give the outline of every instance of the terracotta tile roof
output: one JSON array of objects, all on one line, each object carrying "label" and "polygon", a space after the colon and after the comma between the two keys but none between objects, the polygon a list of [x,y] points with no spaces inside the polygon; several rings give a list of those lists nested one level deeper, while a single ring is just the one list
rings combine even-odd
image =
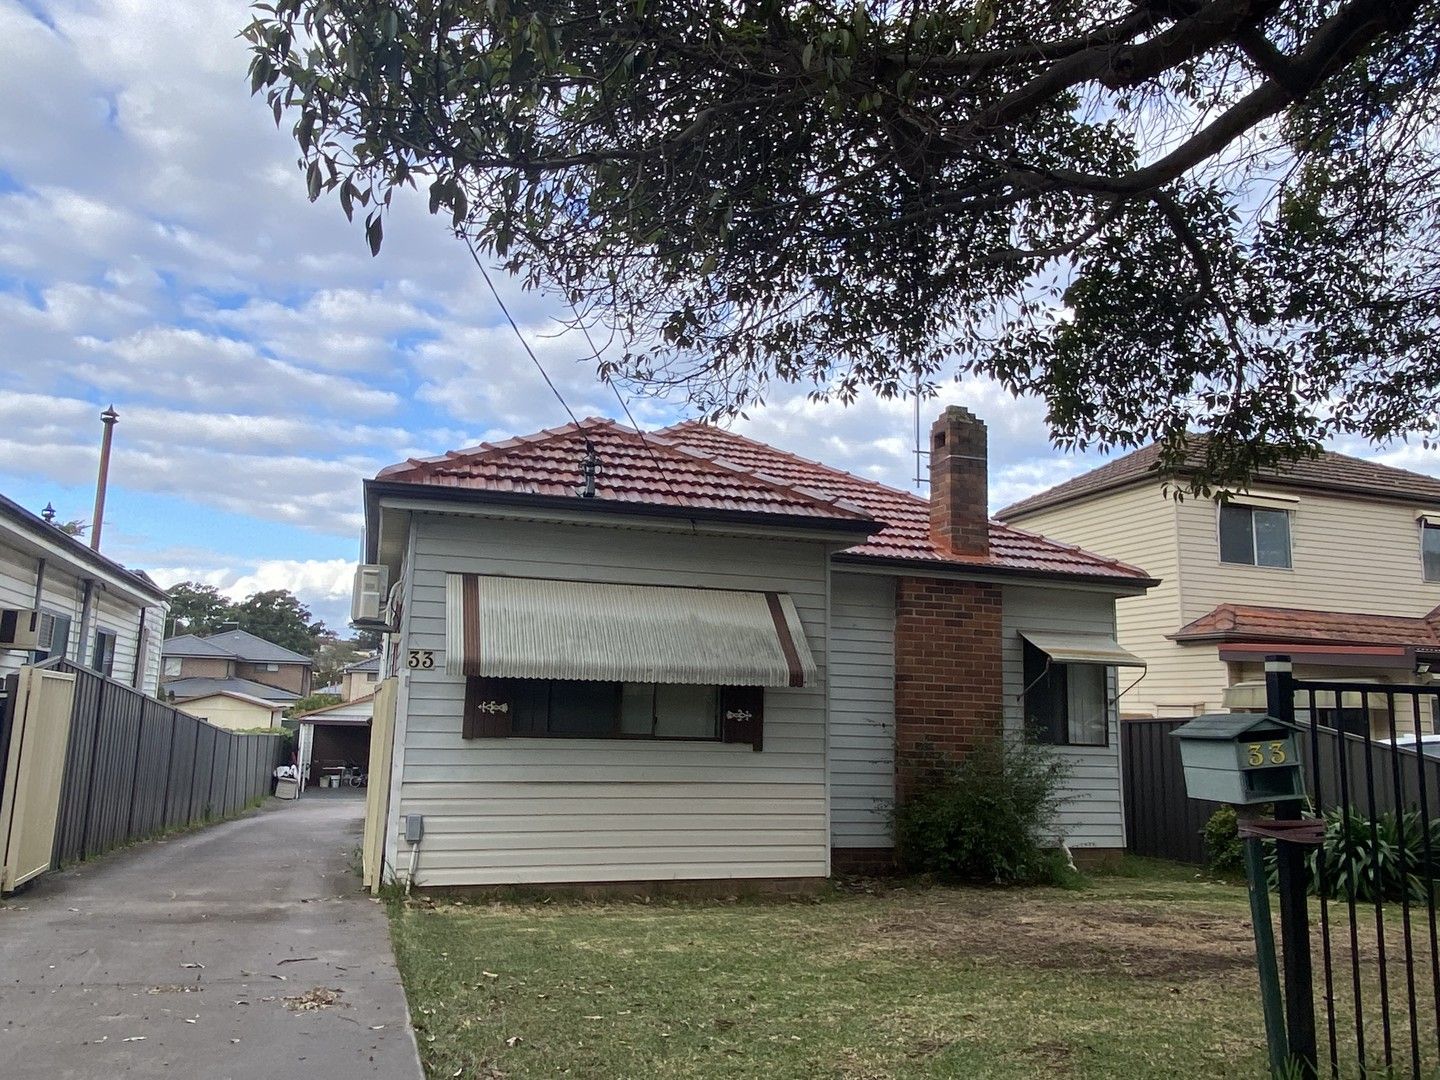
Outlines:
[{"label": "terracotta tile roof", "polygon": [[[1317,489],[1440,505],[1440,479],[1326,450],[1315,459],[1306,459],[1256,473],[1256,485]],[[1146,480],[1163,478],[1158,471],[1159,447],[1156,443],[1119,458],[1071,480],[1002,509],[997,516],[1006,520]],[[1204,461],[1205,437],[1191,438],[1179,476],[1191,475]]]},{"label": "terracotta tile roof", "polygon": [[449,487],[499,493],[574,498],[584,483],[581,470],[587,438],[595,448],[600,465],[593,505],[600,509],[606,501],[690,509],[765,513],[880,526],[865,543],[842,552],[843,557],[974,568],[999,572],[1148,582],[1145,571],[991,521],[991,550],[988,557],[957,557],[935,547],[929,538],[928,501],[709,425],[688,422],[645,435],[606,419],[587,419],[581,423],[387,467],[375,479],[386,482]]},{"label": "terracotta tile roof", "polygon": [[1367,644],[1414,645],[1440,648],[1440,608],[1423,617],[1347,613],[1317,610],[1223,604],[1169,636],[1178,642],[1191,643],[1211,641],[1238,642],[1269,642],[1293,644]]},{"label": "terracotta tile roof", "polygon": [[584,485],[582,467],[589,445],[594,447],[599,464],[594,505],[607,502],[804,517],[862,524],[870,520],[866,512],[835,495],[818,492],[675,444],[658,433],[643,435],[607,419],[592,418],[563,427],[390,466],[378,473],[377,480],[560,498],[576,498]]},{"label": "terracotta tile roof", "polygon": [[929,533],[929,504],[927,500],[705,424],[686,422],[661,431],[663,437],[707,453],[719,454],[746,468],[762,469],[766,473],[845,500],[860,507],[886,526],[864,543],[844,552],[843,556],[936,563],[1016,572],[1146,580],[1149,576],[1143,570],[993,521],[990,525],[990,556],[956,556],[934,546]]}]

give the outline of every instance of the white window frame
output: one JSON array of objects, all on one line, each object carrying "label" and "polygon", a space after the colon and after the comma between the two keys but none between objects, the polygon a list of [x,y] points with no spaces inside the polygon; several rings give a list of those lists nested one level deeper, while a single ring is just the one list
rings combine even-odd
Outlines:
[{"label": "white window frame", "polygon": [[[1293,571],[1295,560],[1295,544],[1294,531],[1295,513],[1293,508],[1286,506],[1277,506],[1270,502],[1250,501],[1242,499],[1232,499],[1227,503],[1216,503],[1215,518],[1215,532],[1217,559],[1220,565],[1229,567],[1242,566],[1263,570]],[[1287,543],[1288,565],[1279,566],[1259,562],[1259,544],[1255,532],[1255,511],[1285,513],[1287,521]],[[1227,507],[1246,509],[1250,514],[1251,548],[1253,561],[1245,562],[1224,559],[1221,526],[1222,515]]]}]

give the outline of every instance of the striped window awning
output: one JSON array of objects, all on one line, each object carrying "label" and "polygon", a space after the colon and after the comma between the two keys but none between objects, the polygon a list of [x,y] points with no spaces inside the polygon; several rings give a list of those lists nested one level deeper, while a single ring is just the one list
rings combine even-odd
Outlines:
[{"label": "striped window awning", "polygon": [[1122,648],[1114,638],[1107,634],[1090,632],[1042,632],[1022,631],[1021,636],[1057,663],[1091,664],[1120,667],[1147,667],[1146,661]]},{"label": "striped window awning", "polygon": [[629,585],[449,573],[447,580],[446,670],[453,675],[677,684],[785,687],[814,685],[818,673],[792,598],[786,593]]}]

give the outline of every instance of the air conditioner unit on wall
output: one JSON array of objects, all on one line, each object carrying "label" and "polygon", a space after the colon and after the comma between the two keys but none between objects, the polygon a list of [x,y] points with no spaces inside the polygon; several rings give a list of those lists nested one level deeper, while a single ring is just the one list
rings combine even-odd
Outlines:
[{"label": "air conditioner unit on wall", "polygon": [[0,609],[0,649],[32,651],[45,646],[40,645],[41,633],[41,613],[32,609]]},{"label": "air conditioner unit on wall", "polygon": [[388,587],[388,567],[378,564],[362,564],[357,568],[352,599],[352,625],[363,628],[382,628],[386,626],[386,606]]}]

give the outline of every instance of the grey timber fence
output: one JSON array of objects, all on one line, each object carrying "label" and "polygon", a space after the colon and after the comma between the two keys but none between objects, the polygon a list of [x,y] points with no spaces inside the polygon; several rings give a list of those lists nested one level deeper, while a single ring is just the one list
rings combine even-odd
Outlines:
[{"label": "grey timber fence", "polygon": [[58,865],[92,858],[119,846],[174,829],[231,816],[270,791],[273,768],[286,760],[287,740],[283,735],[239,734],[212,725],[69,660],[56,660],[41,665],[76,675],[76,685],[52,864]]}]

